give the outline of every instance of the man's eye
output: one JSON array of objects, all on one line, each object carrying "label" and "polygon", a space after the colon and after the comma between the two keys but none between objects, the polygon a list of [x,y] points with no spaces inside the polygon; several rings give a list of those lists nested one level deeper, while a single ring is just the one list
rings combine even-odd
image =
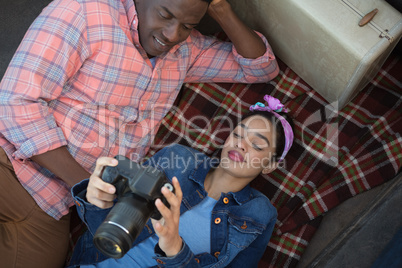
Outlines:
[{"label": "man's eye", "polygon": [[237,133],[233,133],[233,136],[237,138],[238,138],[242,137]]},{"label": "man's eye", "polygon": [[160,17],[162,17],[164,19],[168,19],[168,16],[161,13],[159,13]]},{"label": "man's eye", "polygon": [[184,30],[189,31],[190,31],[194,28],[193,27],[189,27],[185,25],[182,26]]}]

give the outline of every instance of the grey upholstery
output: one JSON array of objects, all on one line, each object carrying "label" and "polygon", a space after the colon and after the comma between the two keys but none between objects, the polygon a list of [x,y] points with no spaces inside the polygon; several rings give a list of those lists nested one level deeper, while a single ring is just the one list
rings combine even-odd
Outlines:
[{"label": "grey upholstery", "polygon": [[52,0],[1,0],[0,7],[0,78],[2,78],[7,67],[11,59],[23,37],[29,26],[40,13],[44,7],[48,5]]}]

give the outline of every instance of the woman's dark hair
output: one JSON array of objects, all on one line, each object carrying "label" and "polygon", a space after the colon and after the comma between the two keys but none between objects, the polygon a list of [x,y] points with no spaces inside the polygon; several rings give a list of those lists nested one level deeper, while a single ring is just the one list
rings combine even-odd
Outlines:
[{"label": "woman's dark hair", "polygon": [[[273,113],[266,111],[253,111],[244,115],[241,120],[243,120],[247,118],[252,116],[259,115],[269,120],[273,126],[273,127],[276,132],[276,139],[275,143],[276,146],[275,151],[276,157],[272,158],[275,160],[280,158],[284,150],[285,146],[285,136],[283,127],[281,121],[276,117],[275,117]],[[294,129],[294,125],[293,121],[290,116],[286,113],[280,112],[281,113],[277,113],[280,115],[289,122],[290,126]]]}]

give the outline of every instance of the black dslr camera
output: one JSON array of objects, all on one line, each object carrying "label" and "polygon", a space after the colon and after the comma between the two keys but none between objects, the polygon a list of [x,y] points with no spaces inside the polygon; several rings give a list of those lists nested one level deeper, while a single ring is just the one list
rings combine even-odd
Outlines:
[{"label": "black dslr camera", "polygon": [[108,166],[104,168],[102,175],[102,179],[106,182],[113,184],[116,188],[117,202],[97,230],[94,236],[94,244],[104,255],[114,258],[120,258],[129,251],[138,235],[143,229],[147,221],[151,218],[158,220],[162,217],[154,204],[156,198],[160,198],[164,204],[168,206],[168,202],[161,193],[161,189],[164,185],[173,192],[174,190],[172,185],[166,178],[163,172],[151,166],[144,166],[134,162],[123,156],[114,157],[119,161],[117,166],[113,167]]}]

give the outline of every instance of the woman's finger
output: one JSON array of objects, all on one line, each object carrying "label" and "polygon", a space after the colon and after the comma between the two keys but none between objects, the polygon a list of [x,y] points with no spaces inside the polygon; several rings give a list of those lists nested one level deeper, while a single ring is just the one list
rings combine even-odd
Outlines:
[{"label": "woman's finger", "polygon": [[95,168],[93,174],[94,175],[100,178],[104,167],[107,166],[116,166],[118,163],[117,159],[110,157],[101,157],[97,159]]},{"label": "woman's finger", "polygon": [[111,195],[114,195],[116,190],[114,186],[111,184],[104,181],[99,177],[95,176],[91,176],[90,181],[88,185],[88,188],[91,188],[96,189],[102,192],[107,193]]},{"label": "woman's finger", "polygon": [[162,189],[162,192],[167,200],[169,202],[171,211],[175,214],[176,218],[180,216],[180,209],[182,198],[182,191],[179,183],[176,177],[173,177],[172,180],[173,185],[175,190],[174,193],[171,192],[167,189]]}]

